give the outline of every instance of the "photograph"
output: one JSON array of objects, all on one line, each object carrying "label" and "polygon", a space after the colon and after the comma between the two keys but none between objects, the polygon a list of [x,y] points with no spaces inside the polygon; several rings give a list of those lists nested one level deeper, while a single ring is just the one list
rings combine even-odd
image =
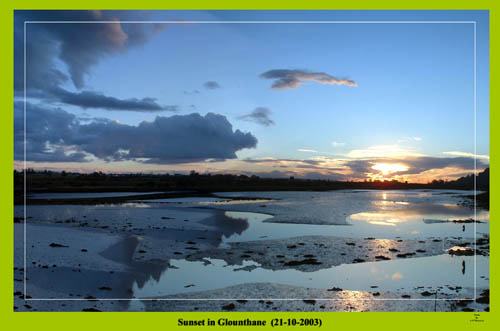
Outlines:
[{"label": "photograph", "polygon": [[[13,312],[465,312],[488,313],[490,302],[490,11],[483,10],[58,10],[13,10],[13,132],[13,232]],[[229,315],[215,322],[220,326],[259,326],[263,321]],[[321,319],[273,320],[273,326],[321,326]],[[179,326],[205,326],[214,321],[197,322],[180,314],[174,323]]]}]

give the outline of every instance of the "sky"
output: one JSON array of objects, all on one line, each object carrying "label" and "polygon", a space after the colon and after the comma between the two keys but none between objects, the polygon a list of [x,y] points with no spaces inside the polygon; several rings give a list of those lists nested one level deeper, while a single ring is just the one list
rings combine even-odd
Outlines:
[{"label": "sky", "polygon": [[[189,171],[335,180],[395,179],[422,182],[438,179],[453,179],[473,172],[475,158],[479,171],[489,166],[489,20],[487,11],[16,11],[14,35],[14,165],[18,170],[24,167],[24,139],[26,133],[26,167],[83,172],[102,171],[110,173],[185,173]],[[26,104],[26,131],[24,127],[24,100]],[[474,102],[474,86],[476,90],[476,108]]]}]

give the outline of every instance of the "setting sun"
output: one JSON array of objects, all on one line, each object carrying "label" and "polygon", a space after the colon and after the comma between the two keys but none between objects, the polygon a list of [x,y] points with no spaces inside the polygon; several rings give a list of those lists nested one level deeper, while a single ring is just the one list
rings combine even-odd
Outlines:
[{"label": "setting sun", "polygon": [[390,174],[391,173],[405,171],[409,169],[409,167],[405,165],[399,164],[379,163],[373,166],[372,165],[372,169],[380,171],[384,175]]}]

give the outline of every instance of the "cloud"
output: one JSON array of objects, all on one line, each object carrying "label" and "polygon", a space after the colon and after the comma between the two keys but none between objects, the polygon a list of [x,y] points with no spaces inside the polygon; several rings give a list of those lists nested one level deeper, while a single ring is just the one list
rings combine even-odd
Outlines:
[{"label": "cloud", "polygon": [[318,164],[322,161],[307,159],[309,160],[291,159],[279,159],[271,157],[266,157],[264,158],[244,159],[243,162],[250,163],[258,163],[263,164],[267,163],[278,164],[304,164],[313,165]]},{"label": "cloud", "polygon": [[296,150],[300,152],[313,153],[318,153],[318,151],[310,149],[303,149],[301,148]]},{"label": "cloud", "polygon": [[423,154],[418,153],[412,149],[408,149],[400,146],[396,144],[392,145],[379,145],[373,146],[363,149],[359,149],[351,150],[346,156],[350,158],[356,158],[354,159],[365,158],[391,157],[393,158],[412,156],[423,156]]},{"label": "cloud", "polygon": [[[27,103],[27,160],[32,161],[57,162],[82,162],[97,158],[106,161],[133,161],[157,164],[168,164],[198,162],[210,159],[223,160],[236,158],[236,152],[242,149],[256,147],[257,140],[252,134],[233,129],[231,124],[224,116],[212,113],[202,116],[197,113],[167,117],[157,116],[153,122],[144,121],[135,126],[104,119],[98,119],[88,123],[83,123],[74,115],[60,109],[53,109]],[[23,160],[23,120],[22,103],[18,102],[15,108],[15,160]]]},{"label": "cloud", "polygon": [[183,93],[187,95],[193,95],[202,93],[198,90],[197,89],[193,90],[184,90]]},{"label": "cloud", "polygon": [[221,86],[215,81],[208,81],[203,84],[203,85],[206,89],[210,89],[211,90],[221,88]]},{"label": "cloud", "polygon": [[[38,10],[34,11],[16,11],[14,17],[14,84],[15,92],[18,96],[24,89],[24,21],[111,21],[116,23],[69,24],[39,23],[26,24],[26,82],[27,96],[34,98],[50,99],[61,102],[71,101],[73,105],[81,106],[90,103],[96,108],[120,110],[150,111],[161,106],[152,102],[152,98],[132,99],[121,100],[117,98],[101,95],[89,95],[90,92],[74,93],[62,88],[62,84],[71,81],[76,89],[81,90],[85,85],[85,78],[90,75],[91,68],[97,64],[103,58],[123,53],[134,47],[145,43],[158,32],[158,27],[150,24],[121,24],[120,20],[149,20],[142,11],[92,11],[76,10],[72,11],[60,10]],[[109,107],[110,103],[114,105]]]},{"label": "cloud", "polygon": [[263,107],[257,107],[249,114],[238,117],[240,119],[257,123],[261,125],[266,126],[274,125],[275,123],[274,121],[269,118],[269,117],[272,113],[270,109]]},{"label": "cloud", "polygon": [[461,156],[474,158],[480,159],[489,160],[489,156],[487,155],[482,155],[470,153],[457,151],[450,151],[448,152],[443,152],[443,154],[458,156]]},{"label": "cloud", "polygon": [[[468,170],[474,169],[474,160],[469,157],[443,157],[421,156],[414,156],[412,157],[407,157],[403,159],[399,158],[392,158],[388,157],[384,158],[377,158],[357,160],[347,160],[343,161],[343,164],[351,169],[353,178],[365,178],[371,174],[375,174],[382,175],[383,171],[373,167],[380,164],[399,165],[396,169],[396,166],[391,172],[383,175],[417,175],[430,170],[437,169],[452,168]],[[479,168],[488,166],[488,164],[484,162],[479,162],[478,165]]]},{"label": "cloud", "polygon": [[413,137],[404,137],[397,140],[398,143],[406,142],[410,142],[423,141],[423,138],[421,137],[415,136]]},{"label": "cloud", "polygon": [[72,105],[78,106],[85,109],[91,108],[95,108],[111,110],[122,110],[148,112],[173,111],[178,111],[179,106],[173,105],[169,105],[165,106],[158,104],[154,98],[148,98],[136,99],[138,98],[120,99],[104,95],[102,93],[89,91],[84,91],[75,93],[67,91],[61,88],[53,88],[48,91],[53,96],[57,98],[57,101]]},{"label": "cloud", "polygon": [[333,147],[339,147],[344,146],[347,144],[344,142],[338,142],[334,141],[331,143]]},{"label": "cloud", "polygon": [[340,79],[323,72],[312,72],[304,70],[275,69],[264,72],[260,76],[260,78],[267,79],[273,79],[274,81],[271,87],[273,89],[295,89],[300,85],[306,83],[303,81],[312,81],[324,84],[334,85],[334,84],[338,85],[357,86],[357,83],[351,80],[345,79]]}]

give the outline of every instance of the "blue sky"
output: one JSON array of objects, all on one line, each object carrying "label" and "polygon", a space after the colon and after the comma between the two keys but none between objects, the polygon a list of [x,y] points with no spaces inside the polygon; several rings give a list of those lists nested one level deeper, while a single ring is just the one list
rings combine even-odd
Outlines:
[{"label": "blue sky", "polygon": [[[226,21],[230,20],[325,21],[351,21],[343,24],[307,23],[214,24],[189,23],[160,25],[145,37],[133,43],[138,28],[125,23],[111,25],[119,29],[105,31],[111,38],[95,44],[95,51],[68,59],[59,45],[47,53],[53,66],[68,78],[56,87],[74,94],[88,91],[122,100],[133,98],[153,98],[167,110],[155,112],[106,109],[102,107],[87,107],[55,97],[43,88],[29,96],[29,104],[57,108],[88,120],[79,124],[92,122],[95,118],[106,119],[128,126],[136,126],[143,121],[155,122],[157,116],[163,117],[213,113],[224,116],[233,128],[252,135],[257,141],[255,148],[251,142],[241,144],[229,153],[215,154],[213,158],[196,157],[167,159],[162,150],[159,162],[134,158],[121,159],[98,156],[60,138],[57,144],[63,144],[67,155],[75,148],[89,157],[78,162],[65,162],[59,158],[49,159],[54,149],[45,147],[43,160],[34,158],[29,165],[50,168],[64,168],[88,171],[96,168],[111,171],[182,171],[195,168],[200,171],[233,172],[337,178],[395,178],[415,180],[422,178],[452,178],[470,171],[472,163],[465,159],[447,160],[436,168],[421,166],[422,158],[428,158],[429,164],[436,158],[471,158],[474,148],[474,23],[351,23],[354,21],[476,21],[477,86],[477,151],[481,168],[487,166],[489,151],[489,80],[488,11],[333,11],[285,12],[222,11],[202,12],[183,11],[93,14],[95,18],[105,17],[125,19],[178,20]],[[262,74],[272,70],[287,70],[288,74],[318,73],[355,82],[356,86],[329,84],[307,79],[293,88],[271,89],[275,80],[262,78]],[[61,32],[50,27],[48,38],[71,49],[71,32]],[[84,71],[84,86],[76,86],[71,69],[81,65]],[[401,169],[389,167],[384,173],[369,169],[381,163],[404,165]],[[252,111],[266,108],[265,118],[273,122],[264,126]],[[28,26],[28,37],[44,31],[46,23]],[[356,172],[348,163],[356,160],[365,161],[364,170]],[[313,160],[315,167],[309,169],[289,160]],[[211,89],[204,87],[205,82],[217,82],[217,88]],[[84,66],[79,62],[87,57],[94,57]],[[73,26],[76,34],[86,25]],[[51,12],[46,12],[43,20],[51,18]],[[108,42],[117,44],[116,49],[108,46]],[[192,142],[206,151],[202,143]],[[96,35],[102,39],[103,34],[97,29]],[[27,53],[34,58],[40,53]],[[66,29],[62,23],[57,29]]]}]

